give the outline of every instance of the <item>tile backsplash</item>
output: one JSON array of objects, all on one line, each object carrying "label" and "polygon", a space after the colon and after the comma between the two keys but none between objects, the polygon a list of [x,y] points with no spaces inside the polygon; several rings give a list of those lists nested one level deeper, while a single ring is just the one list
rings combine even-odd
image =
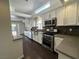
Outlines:
[{"label": "tile backsplash", "polygon": [[58,34],[69,35],[73,35],[78,36],[79,34],[79,26],[59,26],[57,27],[58,31]]}]

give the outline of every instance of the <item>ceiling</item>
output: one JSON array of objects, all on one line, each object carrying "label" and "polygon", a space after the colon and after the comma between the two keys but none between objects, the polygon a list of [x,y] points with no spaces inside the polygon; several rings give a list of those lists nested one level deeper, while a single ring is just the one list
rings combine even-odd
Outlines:
[{"label": "ceiling", "polygon": [[31,14],[37,9],[47,3],[49,0],[27,0],[29,1],[25,0],[10,0],[11,11],[12,11],[16,10],[14,11],[19,12],[27,14]]}]

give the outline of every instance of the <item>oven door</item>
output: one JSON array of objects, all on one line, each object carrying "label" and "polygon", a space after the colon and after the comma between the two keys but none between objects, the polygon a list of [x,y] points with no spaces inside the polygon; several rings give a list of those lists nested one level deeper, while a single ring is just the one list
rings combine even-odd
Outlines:
[{"label": "oven door", "polygon": [[49,48],[51,48],[52,44],[53,36],[45,34],[43,34],[43,45],[44,45]]}]

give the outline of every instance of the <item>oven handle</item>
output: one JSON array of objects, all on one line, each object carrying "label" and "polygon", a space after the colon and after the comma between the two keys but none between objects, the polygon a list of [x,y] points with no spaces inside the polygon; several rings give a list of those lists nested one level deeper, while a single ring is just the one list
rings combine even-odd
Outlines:
[{"label": "oven handle", "polygon": [[54,37],[52,35],[42,34],[45,36]]}]

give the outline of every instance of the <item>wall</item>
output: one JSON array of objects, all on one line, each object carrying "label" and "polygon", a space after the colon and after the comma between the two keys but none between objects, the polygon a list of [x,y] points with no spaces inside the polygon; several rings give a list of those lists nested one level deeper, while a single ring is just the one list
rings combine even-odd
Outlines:
[{"label": "wall", "polygon": [[11,29],[10,24],[11,26],[10,22],[9,13],[9,7],[8,3],[9,5],[8,0],[5,2],[3,1],[5,0],[0,0],[0,28],[1,26],[0,31],[0,59],[17,59],[21,54],[22,56],[22,47],[21,42],[13,42],[12,39],[11,33]]}]

